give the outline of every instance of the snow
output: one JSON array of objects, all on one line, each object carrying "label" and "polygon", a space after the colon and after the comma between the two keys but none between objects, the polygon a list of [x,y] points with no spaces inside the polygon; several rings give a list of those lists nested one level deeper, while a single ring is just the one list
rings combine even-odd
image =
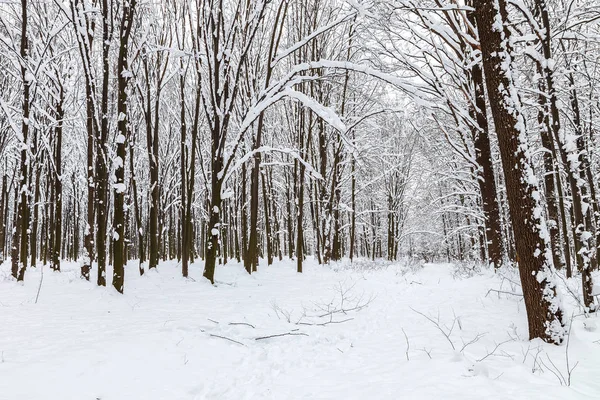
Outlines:
[{"label": "snow", "polygon": [[125,193],[127,188],[126,189],[126,185],[122,183],[115,183],[117,184],[113,184],[113,186],[114,190],[118,193]]},{"label": "snow", "polygon": [[[189,281],[181,277],[177,262],[167,262],[139,277],[135,261],[127,265],[124,295],[79,279],[78,264],[63,262],[63,272],[58,273],[45,269],[38,302],[34,303],[43,270],[28,269],[24,285],[9,279],[10,262],[0,265],[0,398],[37,400],[72,399],[401,399],[594,399],[600,397],[600,350],[597,317],[577,317],[572,327],[568,352],[571,367],[577,363],[570,387],[562,386],[550,370],[552,362],[565,375],[565,347],[527,340],[527,323],[522,297],[487,292],[492,288],[518,293],[518,288],[501,287],[502,278],[489,270],[473,274],[470,269],[442,265],[408,266],[360,260],[352,266],[347,262],[324,268],[308,258],[302,275],[295,272],[295,261],[287,260],[266,268],[262,263],[258,272],[249,277],[240,264],[218,265],[215,287],[202,278],[202,264],[192,264]],[[340,293],[344,293],[344,313],[327,313],[340,307]],[[255,338],[282,333],[297,334],[259,340]],[[358,311],[349,310],[356,305],[366,306]],[[332,320],[340,323],[311,325]],[[441,331],[430,320],[439,322]]]}]

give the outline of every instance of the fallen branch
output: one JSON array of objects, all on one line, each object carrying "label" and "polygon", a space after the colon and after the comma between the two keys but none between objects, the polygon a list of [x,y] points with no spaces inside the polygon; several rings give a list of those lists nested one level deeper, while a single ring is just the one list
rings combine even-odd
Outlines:
[{"label": "fallen branch", "polygon": [[288,333],[277,334],[259,337],[255,338],[256,341],[261,340],[278,337],[287,336],[309,336],[308,334],[299,332],[286,332]]},{"label": "fallen branch", "polygon": [[346,318],[348,319],[340,320],[333,320],[327,321],[323,323],[316,323],[302,322],[298,322],[297,325],[316,326],[325,326],[329,324],[338,324],[350,321],[354,319],[355,318]]},{"label": "fallen branch", "polygon": [[235,340],[227,337],[214,334],[208,334],[212,337],[214,337],[224,339],[240,345],[245,346],[246,346],[245,344]]},{"label": "fallen branch", "polygon": [[402,331],[404,335],[407,345],[406,352],[405,352],[407,360],[408,361],[410,361],[409,357],[409,353],[410,345],[408,337],[404,329],[405,328],[401,328]]},{"label": "fallen branch", "polygon": [[505,291],[498,290],[494,289],[489,289],[485,297],[486,297],[492,292],[498,293],[498,295],[503,294],[511,295],[519,297],[523,297],[523,295],[522,294]]},{"label": "fallen branch", "polygon": [[42,263],[41,270],[41,276],[39,285],[36,296],[35,303],[36,305],[38,302],[38,301],[40,293],[42,286],[44,275],[44,266]]},{"label": "fallen branch", "polygon": [[243,325],[248,326],[254,329],[255,329],[255,326],[251,324],[242,322],[230,322],[229,325]]}]

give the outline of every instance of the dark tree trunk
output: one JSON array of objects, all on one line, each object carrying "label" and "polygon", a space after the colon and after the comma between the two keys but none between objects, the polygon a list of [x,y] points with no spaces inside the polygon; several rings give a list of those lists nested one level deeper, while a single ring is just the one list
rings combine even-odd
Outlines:
[{"label": "dark tree trunk", "polygon": [[132,193],[134,208],[134,213],[137,237],[138,239],[138,245],[139,271],[140,275],[144,275],[145,271],[144,269],[145,257],[145,239],[144,230],[142,226],[141,211],[139,204],[138,195],[137,181],[134,169],[134,156],[133,145],[129,145],[129,159]]},{"label": "dark tree trunk", "polygon": [[21,14],[22,19],[21,30],[20,50],[21,62],[21,75],[23,86],[22,112],[21,145],[19,176],[17,185],[16,198],[18,198],[12,243],[12,275],[19,281],[24,280],[24,276],[27,263],[27,242],[28,220],[28,201],[27,201],[29,189],[27,180],[28,174],[28,143],[30,104],[30,87],[32,80],[26,64],[29,50],[28,46],[27,29],[28,16],[27,13],[28,4],[27,0],[21,0]]},{"label": "dark tree trunk", "polygon": [[[157,78],[156,98],[154,104],[154,126],[152,126],[150,91],[149,75],[147,72],[147,82],[146,99],[147,103],[145,112],[146,116],[147,150],[148,151],[150,183],[149,226],[149,269],[156,268],[158,264],[159,256],[159,229],[158,217],[160,204],[159,195],[160,191],[159,182],[159,139],[160,97],[161,93],[162,77]],[[160,62],[157,68],[160,69]],[[145,64],[146,69],[149,67]]]},{"label": "dark tree trunk", "polygon": [[273,243],[271,229],[271,224],[269,212],[269,204],[270,202],[266,187],[264,171],[261,175],[262,181],[261,179],[262,187],[263,205],[265,221],[266,248],[267,252],[267,259],[268,265],[272,265],[273,261]]},{"label": "dark tree trunk", "polygon": [[588,181],[588,176],[587,172],[590,168],[588,154],[582,124],[578,98],[573,74],[569,73],[568,78],[570,86],[570,100],[573,113],[573,123],[575,127],[576,143],[578,157],[577,176],[578,180],[577,189],[579,190],[581,203],[579,207],[574,203],[574,209],[578,207],[581,215],[576,227],[576,238],[580,243],[580,249],[577,253],[582,277],[582,287],[584,304],[588,311],[596,311],[596,306],[594,302],[592,271],[597,268],[597,262],[596,255],[592,249],[591,240],[594,236],[592,232],[595,228],[592,216],[594,210],[589,193],[590,187],[594,185],[593,181]]},{"label": "dark tree trunk", "polygon": [[500,216],[494,170],[489,137],[487,112],[485,94],[483,83],[483,76],[480,64],[476,64],[471,68],[471,73],[475,91],[475,104],[477,109],[475,111],[478,128],[474,130],[474,144],[476,156],[476,160],[480,168],[478,179],[482,201],[482,207],[484,213],[489,262],[496,268],[500,267],[503,261],[504,250],[503,245],[502,231],[500,223]]},{"label": "dark tree trunk", "polygon": [[2,183],[0,195],[0,265],[5,261],[5,255],[4,251],[5,247],[7,222],[8,218],[8,204],[7,181],[8,179],[6,173],[2,177]]},{"label": "dark tree trunk", "polygon": [[[355,175],[356,171],[355,162],[355,158],[353,154],[351,156],[351,209],[350,236],[349,238],[350,242],[349,257],[352,262],[355,253],[356,231],[356,177]],[[354,132],[353,134],[353,140],[354,138]]]},{"label": "dark tree trunk", "polygon": [[474,4],[489,99],[498,138],[504,173],[509,209],[515,237],[519,239],[515,243],[518,258],[521,281],[528,318],[530,339],[539,338],[551,343],[561,343],[564,337],[563,316],[555,294],[555,285],[552,280],[552,261],[548,254],[548,245],[540,228],[546,224],[539,210],[541,206],[537,198],[537,183],[533,181],[534,174],[530,164],[527,142],[523,117],[520,113],[520,101],[517,96],[510,74],[511,53],[508,47],[509,35],[508,28],[498,29],[498,21],[502,22],[506,20],[506,6],[504,0],[476,0]]},{"label": "dark tree trunk", "polygon": [[[108,219],[108,160],[107,147],[109,125],[108,120],[110,66],[109,62],[111,33],[109,28],[112,24],[108,17],[112,15],[112,0],[102,0],[102,23],[103,27],[102,62],[103,75],[102,80],[101,109],[101,127],[96,144],[96,184],[95,203],[90,201],[88,192],[88,224],[85,233],[93,236],[93,225],[89,221],[93,221],[93,206],[96,205],[96,241],[98,270],[97,275],[97,286],[106,286],[107,225]],[[84,238],[87,255],[90,259],[90,266],[92,258],[93,246],[88,247],[90,241]],[[113,247],[111,239],[108,247]]]},{"label": "dark tree trunk", "polygon": [[290,186],[289,174],[286,171],[285,175],[286,179],[286,200],[287,216],[286,220],[287,232],[287,240],[288,256],[291,260],[294,254],[293,225],[292,203],[294,200],[294,193]]},{"label": "dark tree trunk", "polygon": [[247,170],[246,163],[242,164],[241,181],[241,198],[240,202],[241,212],[241,249],[242,253],[241,257],[243,258],[245,267],[247,272],[251,275],[251,265],[246,262],[248,245],[247,244],[248,240],[247,239],[247,190],[246,186],[247,176]]},{"label": "dark tree trunk", "polygon": [[193,246],[194,230],[192,214],[192,202],[195,189],[195,172],[197,144],[197,138],[199,127],[199,120],[201,96],[199,85],[196,94],[196,98],[194,118],[192,129],[192,144],[190,160],[190,174],[187,181],[185,207],[184,221],[183,221],[185,236],[183,237],[182,256],[182,272],[184,277],[188,277],[188,264],[193,251]]},{"label": "dark tree trunk", "polygon": [[128,62],[128,49],[131,30],[133,23],[133,15],[135,8],[136,0],[132,0],[122,5],[122,16],[119,35],[120,43],[117,67],[118,94],[117,105],[118,118],[117,127],[117,159],[115,167],[115,175],[116,181],[114,193],[113,228],[113,234],[111,239],[113,243],[113,277],[112,282],[113,286],[118,292],[123,293],[124,287],[124,267],[126,263],[125,254],[125,211],[124,206],[125,188],[125,165],[128,137],[128,97],[127,88],[130,77]]},{"label": "dark tree trunk", "polygon": [[[56,144],[55,153],[55,163],[56,173],[54,179],[54,187],[53,192],[55,197],[54,212],[54,230],[52,236],[53,240],[52,267],[55,271],[60,271],[61,240],[62,234],[62,199],[63,195],[62,184],[62,142],[63,126],[64,112],[63,108],[64,92],[61,86],[59,101],[56,108],[57,119],[58,123],[55,129]],[[76,195],[72,197],[76,200]]]},{"label": "dark tree trunk", "polygon": [[[31,227],[30,236],[30,253],[31,255],[30,266],[35,268],[38,256],[38,237],[39,207],[41,183],[40,181],[41,175],[41,166],[44,161],[44,155],[40,153],[39,146],[38,131],[36,128],[34,135],[34,148],[33,155],[35,162],[31,169],[31,177],[30,181],[32,185],[35,185],[32,210],[30,221],[31,220],[30,229]],[[33,179],[33,171],[35,171],[35,183]]]},{"label": "dark tree trunk", "polygon": [[[87,253],[83,260],[81,268],[81,276],[88,280],[90,279],[90,271],[93,259],[94,243],[95,212],[97,179],[95,176],[94,164],[98,162],[94,150],[96,145],[94,135],[98,130],[96,118],[96,104],[94,99],[96,94],[95,83],[91,67],[91,48],[94,37],[94,24],[86,14],[82,13],[83,9],[79,0],[71,1],[71,12],[72,20],[84,71],[86,87],[85,91],[86,95],[86,120],[87,142],[87,185],[88,190],[87,205],[87,225],[84,237],[84,246]],[[108,46],[108,42],[102,46]]]},{"label": "dark tree trunk", "polygon": [[204,277],[214,284],[214,274],[216,265],[216,261],[219,244],[219,230],[221,199],[221,181],[218,177],[217,172],[222,170],[223,166],[223,157],[219,155],[217,150],[219,146],[220,136],[220,129],[213,129],[212,135],[211,180],[211,194],[212,192],[209,214],[210,215],[208,225],[207,238],[205,248],[205,253],[206,257],[205,262]]}]

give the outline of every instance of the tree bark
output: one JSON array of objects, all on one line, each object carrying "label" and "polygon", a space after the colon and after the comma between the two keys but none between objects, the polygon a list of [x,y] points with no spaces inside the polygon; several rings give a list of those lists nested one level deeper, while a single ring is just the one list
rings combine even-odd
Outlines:
[{"label": "tree bark", "polygon": [[[63,195],[62,180],[62,145],[63,127],[64,111],[63,109],[64,95],[63,87],[60,87],[59,101],[56,108],[57,120],[57,125],[55,129],[56,144],[55,153],[55,166],[56,170],[54,182],[54,193],[55,199],[54,210],[54,229],[52,237],[54,241],[53,245],[52,260],[52,269],[56,271],[60,271],[61,240],[62,234],[62,199]],[[73,196],[74,200],[77,197]]]},{"label": "tree bark", "polygon": [[117,67],[118,92],[117,105],[118,118],[117,127],[117,158],[115,162],[115,175],[116,181],[114,193],[113,228],[112,240],[113,244],[113,276],[112,283],[114,288],[121,294],[124,290],[124,267],[126,263],[125,252],[125,206],[124,202],[125,192],[125,166],[126,152],[129,134],[128,129],[128,97],[127,88],[130,76],[128,61],[128,49],[131,30],[133,23],[133,15],[135,8],[136,0],[132,0],[128,3],[122,4],[122,18],[120,24],[120,43]]},{"label": "tree bark", "polygon": [[494,170],[489,137],[487,110],[483,80],[483,74],[479,63],[472,66],[471,72],[474,88],[476,110],[475,115],[478,129],[474,129],[473,135],[476,160],[479,166],[478,183],[479,184],[485,221],[485,229],[487,241],[489,262],[497,269],[502,265],[504,253],[503,244],[502,231],[500,223],[500,216]]},{"label": "tree bark", "polygon": [[540,338],[548,342],[557,344],[562,342],[565,333],[562,318],[562,311],[556,297],[551,256],[548,246],[537,186],[531,165],[523,117],[520,113],[520,102],[511,77],[511,53],[508,47],[509,33],[503,24],[506,19],[506,6],[504,0],[476,0],[474,3],[487,87],[502,160],[510,215],[516,240],[515,244],[518,258],[521,281],[528,319],[530,339]]},{"label": "tree bark", "polygon": [[23,281],[27,263],[28,210],[28,200],[29,191],[27,179],[28,175],[28,142],[30,103],[30,87],[32,80],[31,74],[28,70],[27,65],[29,46],[28,48],[27,28],[28,16],[27,12],[28,4],[27,0],[21,0],[21,16],[22,20],[20,45],[21,67],[21,75],[23,87],[22,96],[22,115],[20,165],[19,171],[18,185],[16,193],[18,198],[12,243],[12,275],[19,281]]}]

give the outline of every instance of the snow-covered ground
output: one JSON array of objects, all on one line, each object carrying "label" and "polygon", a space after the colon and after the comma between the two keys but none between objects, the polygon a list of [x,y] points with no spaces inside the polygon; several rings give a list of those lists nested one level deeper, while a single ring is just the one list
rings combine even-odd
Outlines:
[{"label": "snow-covered ground", "polygon": [[[167,263],[139,278],[136,264],[128,266],[124,296],[109,288],[101,288],[79,279],[75,264],[65,264],[61,274],[45,269],[38,303],[34,303],[41,276],[41,268],[28,272],[24,286],[9,279],[9,263],[0,266],[0,400],[234,399],[600,399],[600,320],[578,316],[572,326],[569,346],[556,347],[528,339],[524,305],[520,297],[488,290],[519,291],[490,271],[470,275],[450,265],[429,265],[409,268],[401,264],[387,265],[365,261],[322,267],[308,259],[304,274],[297,274],[291,261],[279,262],[249,277],[237,263],[218,267],[215,288],[201,278],[201,264],[191,266],[191,279],[181,279],[177,263]],[[570,388],[559,381],[568,379],[566,355],[572,372]],[[563,296],[568,310],[574,309],[570,296]]]}]

